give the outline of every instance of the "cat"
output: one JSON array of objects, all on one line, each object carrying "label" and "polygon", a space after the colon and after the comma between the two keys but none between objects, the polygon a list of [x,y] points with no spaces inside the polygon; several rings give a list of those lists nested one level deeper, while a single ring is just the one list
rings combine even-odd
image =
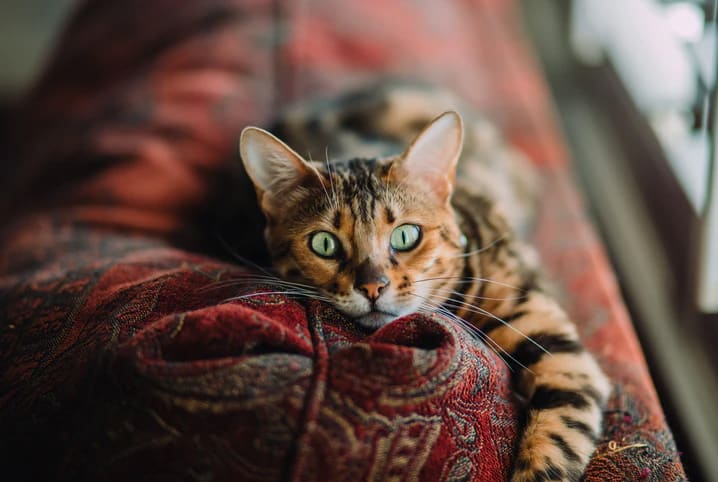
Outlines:
[{"label": "cat", "polygon": [[[273,130],[295,148],[257,126],[244,128],[240,140],[240,155],[266,220],[265,237],[274,268],[285,280],[313,287],[321,297],[366,329],[376,329],[410,313],[434,311],[473,328],[513,366],[516,390],[527,400],[527,422],[517,448],[511,481],[579,480],[601,434],[602,409],[611,386],[592,355],[581,345],[574,325],[543,286],[535,255],[520,238],[529,231],[538,183],[522,156],[506,144],[491,123],[469,109],[449,92],[429,87],[395,82],[351,92],[334,101],[308,104],[286,112]],[[295,151],[309,152],[306,160]]]}]

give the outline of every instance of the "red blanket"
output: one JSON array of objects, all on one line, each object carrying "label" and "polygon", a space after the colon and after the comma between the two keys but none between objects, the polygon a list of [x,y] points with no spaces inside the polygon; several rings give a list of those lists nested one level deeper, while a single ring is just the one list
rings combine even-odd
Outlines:
[{"label": "red blanket", "polygon": [[411,76],[448,85],[494,117],[543,171],[548,184],[535,240],[587,345],[594,351],[616,387],[607,409],[605,433],[588,471],[586,480],[681,480],[685,477],[637,342],[603,252],[568,176],[568,161],[554,123],[548,97],[509,0],[433,1],[280,2],[252,1],[89,0],[78,8],[51,62],[23,109],[11,223],[4,228],[0,250],[0,468],[2,480],[502,480],[508,473],[521,416],[510,390],[510,373],[494,353],[446,320],[413,315],[371,334],[360,332],[329,306],[271,294],[229,301],[233,297],[270,288],[221,283],[248,274],[244,267],[209,256],[215,247],[207,218],[218,209],[215,194],[226,188],[226,168],[236,157],[236,136],[245,124],[263,124],[277,107],[292,99],[335,92],[379,73]]}]

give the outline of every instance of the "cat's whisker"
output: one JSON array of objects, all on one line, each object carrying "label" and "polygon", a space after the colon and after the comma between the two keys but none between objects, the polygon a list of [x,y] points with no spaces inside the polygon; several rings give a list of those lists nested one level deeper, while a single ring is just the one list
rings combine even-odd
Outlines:
[{"label": "cat's whisker", "polygon": [[480,314],[498,321],[502,324],[533,344],[545,353],[551,355],[551,352],[544,347],[534,339],[503,319],[484,309],[467,303],[456,300],[448,299],[444,303],[452,306],[455,308],[462,308],[468,311]]},{"label": "cat's whisker", "polygon": [[424,282],[428,281],[445,280],[452,280],[450,279],[459,280],[455,284],[464,284],[473,283],[476,281],[491,283],[500,286],[511,288],[518,291],[525,292],[528,290],[510,284],[486,278],[476,277],[449,276],[447,277],[433,277],[416,280],[414,280],[414,283]]},{"label": "cat's whisker", "polygon": [[476,336],[482,341],[503,360],[511,371],[515,369],[505,360],[508,358],[517,365],[531,372],[529,368],[524,365],[509,353],[495,341],[478,327],[459,316],[442,306],[434,304],[427,298],[412,293],[413,295],[423,299],[422,306],[431,308],[432,312],[437,312],[455,321],[472,335]]},{"label": "cat's whisker", "polygon": [[[320,184],[325,195],[328,205],[334,207],[335,205],[332,198],[326,188],[325,184],[321,178],[320,180]],[[313,163],[314,161],[311,156],[311,152],[308,151],[308,157],[309,161]],[[328,175],[331,176],[331,174]]]},{"label": "cat's whisker", "polygon": [[[423,313],[430,314],[438,313],[454,321],[455,321],[465,329],[466,329],[469,335],[477,337],[480,340],[486,343],[491,339],[481,330],[457,315],[439,305],[433,304],[429,301],[425,301],[420,304],[418,311]],[[493,346],[489,346],[493,350]]]},{"label": "cat's whisker", "polygon": [[469,257],[483,252],[488,250],[507,237],[510,233],[506,232],[496,238],[490,243],[487,245],[477,249],[454,256],[454,257],[458,258]]},{"label": "cat's whisker", "polygon": [[[456,309],[463,309],[467,311],[479,314],[498,321],[534,345],[547,354],[552,354],[546,348],[529,336],[508,322],[488,311],[484,309],[466,302],[452,299],[444,299],[443,304]],[[412,295],[426,299],[426,298],[411,292]]]},{"label": "cat's whisker", "polygon": [[251,260],[240,255],[236,252],[222,236],[217,233],[215,235],[222,245],[225,250],[233,257],[238,261],[243,264],[247,265],[270,276],[273,276],[269,269],[261,266]]},{"label": "cat's whisker", "polygon": [[471,336],[475,336],[480,340],[491,350],[498,355],[501,360],[506,364],[510,371],[514,372],[515,368],[508,361],[508,360],[512,361],[515,365],[534,373],[503,348],[500,345],[479,329],[462,318],[447,310],[438,309],[434,309],[429,312],[437,312],[455,321],[466,330]]},{"label": "cat's whisker", "polygon": [[328,152],[329,147],[327,144],[325,147],[325,160],[327,168],[327,171],[330,182],[332,192],[333,206],[334,210],[337,211],[339,210],[338,199],[335,186],[334,184],[332,170]]},{"label": "cat's whisker", "polygon": [[522,299],[522,296],[506,297],[488,297],[477,295],[471,295],[459,292],[455,290],[438,288],[432,288],[427,291],[434,293],[454,295],[461,296],[465,298],[488,301],[513,301]]},{"label": "cat's whisker", "polygon": [[243,277],[225,281],[240,281],[254,283],[259,283],[264,282],[270,284],[280,284],[299,287],[308,289],[318,291],[318,287],[314,286],[297,282],[290,281],[270,276],[255,275],[251,276]]},{"label": "cat's whisker", "polygon": [[425,297],[412,293],[412,295],[423,300],[420,306],[421,306],[430,308],[432,313],[440,313],[457,322],[466,329],[468,330],[469,334],[479,337],[483,341],[490,339],[486,333],[482,330],[456,314],[452,312],[440,304],[436,303]]},{"label": "cat's whisker", "polygon": [[281,288],[302,290],[311,293],[319,294],[316,290],[311,288],[273,281],[255,280],[228,280],[221,283],[217,283],[200,288],[196,291],[200,292],[204,292],[235,287],[255,286],[259,288],[266,286],[276,286]]},{"label": "cat's whisker", "polygon": [[253,280],[245,278],[229,278],[231,279],[220,280],[206,285],[198,289],[198,291],[204,291],[208,290],[217,289],[235,284],[239,284],[249,282]]},{"label": "cat's whisker", "polygon": [[[316,289],[309,287],[307,288],[299,286],[295,286],[291,284],[276,283],[246,283],[257,289],[262,289],[271,288],[276,286],[277,288],[311,296],[312,296],[318,299],[329,299],[323,295]],[[261,286],[263,284],[266,286]]]},{"label": "cat's whisker", "polygon": [[244,295],[240,295],[224,299],[223,302],[235,301],[253,298],[261,296],[283,295],[294,296],[300,296],[309,298],[316,299],[323,301],[329,301],[328,299],[318,296],[313,293],[304,293],[292,290],[290,291],[263,291],[251,293]]},{"label": "cat's whisker", "polygon": [[[253,275],[249,276],[220,281],[201,288],[197,291],[206,291],[216,289],[226,288],[234,286],[243,287],[250,285],[254,285],[259,289],[264,289],[262,285],[275,286],[284,291],[277,291],[276,294],[289,294],[302,296],[312,298],[330,303],[333,301],[328,297],[322,295],[316,287],[300,283],[283,280],[271,275]],[[267,291],[262,291],[249,296],[256,296],[260,294],[267,294]]]},{"label": "cat's whisker", "polygon": [[260,284],[264,283],[295,287],[316,291],[316,287],[300,283],[287,281],[273,276],[266,275],[252,275],[213,282],[197,290],[200,291],[204,291],[223,288],[234,285],[251,284]]}]

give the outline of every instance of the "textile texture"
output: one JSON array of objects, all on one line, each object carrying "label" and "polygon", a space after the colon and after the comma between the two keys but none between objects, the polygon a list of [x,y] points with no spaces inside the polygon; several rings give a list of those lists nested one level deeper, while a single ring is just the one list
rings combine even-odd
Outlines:
[{"label": "textile texture", "polygon": [[265,125],[276,110],[291,101],[339,92],[380,74],[421,79],[452,88],[498,122],[509,138],[535,162],[547,183],[534,238],[545,265],[584,341],[616,385],[606,410],[605,431],[585,480],[682,480],[686,478],[636,338],[602,248],[591,227],[572,182],[569,161],[556,128],[548,94],[520,25],[516,6],[511,0],[434,1],[332,1],[208,0],[181,2],[166,0],[87,0],[78,6],[46,70],[28,98],[18,121],[19,145],[11,191],[1,213],[10,221],[3,228],[0,249],[0,458],[4,480],[349,480],[505,480],[523,418],[510,386],[511,373],[495,353],[441,316],[410,315],[373,333],[362,332],[327,304],[276,294],[242,297],[271,290],[271,286],[222,284],[257,271],[222,255],[213,231],[216,222],[239,237],[256,226],[215,215],[231,187],[228,171],[237,160],[236,141],[244,125]]}]

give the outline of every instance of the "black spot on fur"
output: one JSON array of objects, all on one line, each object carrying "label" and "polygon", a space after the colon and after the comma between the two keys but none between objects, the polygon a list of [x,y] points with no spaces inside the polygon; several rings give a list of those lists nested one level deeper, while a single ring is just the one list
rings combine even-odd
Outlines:
[{"label": "black spot on fur", "polygon": [[527,470],[531,467],[531,463],[529,459],[519,457],[515,462],[515,468],[519,470],[519,471],[523,471]]},{"label": "black spot on fur", "polygon": [[538,275],[533,271],[529,271],[524,274],[524,281],[519,289],[519,295],[516,304],[519,305],[525,303],[529,298],[531,292],[540,291],[538,280]]},{"label": "black spot on fur", "polygon": [[595,387],[588,385],[583,385],[581,388],[582,393],[583,393],[593,400],[598,406],[601,406],[603,399],[602,395],[598,391]]},{"label": "black spot on fur", "polygon": [[392,210],[387,206],[385,208],[385,214],[387,223],[391,224],[395,222],[395,216]]},{"label": "black spot on fur", "polygon": [[579,409],[586,409],[590,405],[587,399],[579,392],[549,387],[544,385],[539,385],[533,395],[530,402],[531,408],[540,410],[568,406]]},{"label": "black spot on fur", "polygon": [[475,242],[478,248],[482,248],[482,239],[478,223],[473,215],[462,206],[454,205],[454,210],[460,215],[462,220],[468,229],[464,229],[463,231],[467,238]]},{"label": "black spot on fur", "polygon": [[[533,341],[526,339],[519,343],[511,354],[516,361],[526,367],[530,367],[542,359],[547,353],[535,344],[538,344],[551,354],[566,353],[579,353],[583,351],[583,347],[575,340],[569,338],[564,335],[559,335],[547,333],[540,333],[530,336]],[[522,314],[522,312],[517,313]]]},{"label": "black spot on fur", "polygon": [[592,442],[594,443],[597,441],[597,437],[594,432],[592,428],[583,422],[564,415],[560,416],[562,421],[567,428],[574,430],[582,434]]},{"label": "black spot on fur", "polygon": [[348,267],[348,261],[344,258],[343,257],[340,261],[337,269],[339,273],[342,273],[346,271]]},{"label": "black spot on fur", "polygon": [[561,451],[566,459],[573,462],[577,462],[580,461],[580,457],[570,446],[562,436],[556,433],[550,433],[549,436],[554,443]]}]

